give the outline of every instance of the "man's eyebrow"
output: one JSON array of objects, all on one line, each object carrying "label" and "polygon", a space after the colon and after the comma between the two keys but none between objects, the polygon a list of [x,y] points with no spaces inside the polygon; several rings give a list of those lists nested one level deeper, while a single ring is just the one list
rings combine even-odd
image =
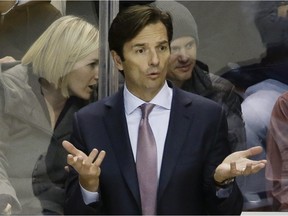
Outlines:
[{"label": "man's eyebrow", "polygon": [[[143,47],[147,44],[145,43],[138,43],[133,45],[132,44],[132,48],[137,47]],[[168,42],[167,40],[164,40],[159,42],[158,41],[157,46],[165,44],[165,45],[169,43]]]},{"label": "man's eyebrow", "polygon": [[161,41],[157,44],[159,45],[161,45],[166,44],[164,45],[168,44],[169,44],[167,40],[162,40],[164,41]]},{"label": "man's eyebrow", "polygon": [[138,43],[133,45],[132,44],[132,48],[139,47],[144,47],[145,45],[145,43]]},{"label": "man's eyebrow", "polygon": [[[188,42],[186,42],[184,46],[189,45],[187,44],[195,43],[195,39],[193,39],[189,40]],[[179,45],[171,45],[171,48],[178,48],[182,46]]]},{"label": "man's eyebrow", "polygon": [[188,41],[188,43],[195,42],[195,39],[194,38],[190,38],[192,39]]}]

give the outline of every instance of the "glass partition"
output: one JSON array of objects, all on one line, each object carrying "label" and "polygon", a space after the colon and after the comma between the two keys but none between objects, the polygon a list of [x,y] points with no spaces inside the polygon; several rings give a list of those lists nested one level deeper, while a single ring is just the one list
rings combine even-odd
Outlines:
[{"label": "glass partition", "polygon": [[[194,44],[185,47],[187,64],[194,63],[189,81],[180,88],[211,99],[219,103],[226,110],[229,130],[229,142],[234,143],[232,151],[241,150],[256,146],[262,146],[264,150],[255,160],[268,159],[267,168],[254,175],[246,176],[237,178],[237,182],[243,194],[244,200],[243,211],[248,212],[273,212],[288,211],[288,131],[287,127],[288,121],[283,115],[287,113],[285,106],[288,88],[288,1],[241,1],[237,0],[227,1],[205,1],[183,0],[179,1],[192,15],[192,20],[182,19],[179,24],[177,15],[173,18],[175,35],[182,29],[186,36],[193,38]],[[57,16],[67,15],[71,14],[82,17],[100,29],[99,79],[98,88],[93,101],[112,95],[122,86],[124,81],[122,76],[115,67],[110,54],[108,40],[108,33],[111,22],[119,11],[134,4],[148,4],[154,1],[95,0],[97,1],[52,0],[52,8],[49,1],[30,2],[26,1],[11,1],[9,5],[7,1],[1,1],[0,46],[0,58],[7,56],[20,60],[31,45]],[[44,119],[49,115],[47,106],[41,101],[39,107],[44,109]],[[173,45],[173,39],[171,45],[171,56],[177,54],[177,46]],[[192,46],[196,50],[192,57],[188,51]],[[66,160],[66,151],[62,154],[62,163]],[[21,18],[16,14],[20,11],[25,11],[24,16],[21,12]],[[1,135],[8,139],[8,132]],[[169,2],[164,0],[155,0],[162,3]],[[49,137],[46,148],[51,143]],[[239,139],[238,132],[244,136]],[[173,83],[173,78],[166,77]],[[186,32],[191,29],[191,34]],[[40,97],[44,97],[41,91]],[[236,100],[230,100],[231,96]],[[50,127],[50,121],[46,124]],[[6,129],[11,126],[7,124]]]}]

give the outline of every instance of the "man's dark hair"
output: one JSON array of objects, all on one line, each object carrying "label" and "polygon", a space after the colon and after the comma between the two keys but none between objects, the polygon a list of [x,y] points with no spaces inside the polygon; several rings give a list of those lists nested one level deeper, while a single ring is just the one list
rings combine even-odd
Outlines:
[{"label": "man's dark hair", "polygon": [[125,0],[119,0],[119,11],[121,11],[127,9],[127,8],[132,6],[135,5],[147,5],[152,3],[156,1],[154,0],[141,1],[139,0],[134,1],[128,0],[129,1]]},{"label": "man's dark hair", "polygon": [[113,21],[110,27],[108,36],[109,46],[110,51],[113,50],[118,54],[123,61],[124,61],[123,51],[123,47],[125,43],[131,40],[145,27],[150,24],[158,23],[159,21],[163,23],[167,30],[168,42],[170,44],[172,38],[173,32],[172,19],[170,15],[166,12],[162,11],[159,9],[149,5],[134,5],[136,6],[131,6],[124,10],[119,12]]}]

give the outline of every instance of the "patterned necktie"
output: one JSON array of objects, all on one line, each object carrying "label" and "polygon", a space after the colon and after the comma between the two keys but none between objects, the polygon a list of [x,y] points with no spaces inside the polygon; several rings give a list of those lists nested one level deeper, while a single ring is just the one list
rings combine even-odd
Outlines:
[{"label": "patterned necktie", "polygon": [[156,199],[158,182],[157,171],[157,151],[155,139],[152,130],[148,121],[148,116],[151,111],[155,105],[147,103],[140,106],[142,113],[142,117],[139,126],[138,138],[136,160],[136,165],[137,171],[140,190],[142,209],[142,215],[156,215]]}]

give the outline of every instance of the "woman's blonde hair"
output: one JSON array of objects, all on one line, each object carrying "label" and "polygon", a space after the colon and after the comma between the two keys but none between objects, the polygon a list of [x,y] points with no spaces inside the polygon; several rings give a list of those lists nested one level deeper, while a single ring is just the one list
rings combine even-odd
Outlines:
[{"label": "woman's blonde hair", "polygon": [[56,88],[60,88],[64,97],[69,97],[68,86],[65,78],[72,70],[76,62],[81,60],[99,48],[99,32],[97,28],[80,17],[70,16],[63,16],[52,23],[47,29],[33,44],[22,59],[22,64],[25,65],[32,64],[34,74],[45,79]]}]

